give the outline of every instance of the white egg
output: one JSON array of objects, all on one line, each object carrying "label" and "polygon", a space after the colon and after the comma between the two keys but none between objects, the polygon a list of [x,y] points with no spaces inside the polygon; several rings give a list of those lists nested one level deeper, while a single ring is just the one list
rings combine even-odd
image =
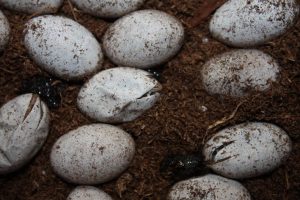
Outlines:
[{"label": "white egg", "polygon": [[0,51],[3,51],[9,41],[10,32],[10,28],[9,23],[6,17],[2,12],[1,10],[0,12]]},{"label": "white egg", "polygon": [[121,18],[109,27],[104,36],[103,41],[103,47],[110,60],[116,64],[123,66],[141,68],[147,68],[159,65],[171,59],[180,49],[183,43],[184,37],[184,29],[180,21],[168,14],[157,10],[141,10],[129,14]]},{"label": "white egg", "polygon": [[48,108],[40,99],[37,95],[31,94],[26,94],[17,97],[11,100],[0,108],[0,174],[6,174],[17,170],[29,162],[38,152],[44,143],[48,135],[50,118]]},{"label": "white egg", "polygon": [[111,180],[117,177],[128,167],[132,160],[135,152],[135,143],[131,136],[120,128],[111,125],[101,124],[92,124],[83,126],[82,126],[62,136],[57,140],[52,149],[50,158],[51,160],[51,164],[54,170],[60,177],[69,182],[77,184],[100,184]]},{"label": "white egg", "polygon": [[42,16],[31,19],[26,25],[25,36],[24,42],[29,53],[33,60],[41,67],[50,73],[64,79],[80,79],[93,73],[99,70],[102,65],[103,57],[100,45],[90,31],[71,19],[59,16],[45,15],[47,16]]},{"label": "white egg", "polygon": [[171,189],[168,196],[168,200],[250,200],[251,198],[249,193],[246,188],[244,188],[241,184],[236,181],[210,174],[204,176],[190,179],[176,183]]},{"label": "white egg", "polygon": [[270,56],[258,50],[244,50],[240,49],[227,52],[214,57],[205,63],[201,70],[202,82],[204,87],[208,93],[213,94],[228,95],[234,97],[239,97],[247,95],[251,91],[264,91],[268,90],[271,86],[273,82],[277,81],[279,76],[279,72],[280,68],[276,61]]},{"label": "white egg", "polygon": [[31,14],[36,14],[53,13],[57,12],[57,11],[62,4],[63,2],[63,0],[0,0],[0,5],[8,9],[12,9],[11,10],[23,12]]},{"label": "white egg", "polygon": [[244,123],[223,129],[216,134],[208,141],[206,143],[203,150],[203,154],[208,165],[212,169],[217,173],[223,176],[230,178],[240,179],[254,177],[264,174],[273,170],[283,163],[288,157],[292,149],[291,140],[285,131],[273,124],[256,122],[251,122],[247,123]]},{"label": "white egg", "polygon": [[89,186],[78,186],[71,192],[67,198],[67,200],[113,200],[110,196],[103,191],[95,187]]},{"label": "white egg", "polygon": [[88,116],[100,122],[116,123],[132,121],[141,115],[147,110],[151,108],[159,98],[160,94],[161,86],[157,80],[153,78],[151,74],[148,72],[138,69],[123,67],[117,67],[100,72],[89,80],[81,89],[77,99],[77,103],[80,110]]},{"label": "white egg", "polygon": [[230,0],[219,8],[212,17],[209,28],[211,33],[215,38],[228,45],[239,47],[246,47],[258,45],[268,42],[268,41],[285,33],[297,20],[299,13],[299,6],[296,0]]},{"label": "white egg", "polygon": [[88,13],[95,16],[107,18],[114,18],[119,17],[135,10],[139,8],[145,1],[146,0],[113,0],[115,1],[109,0],[91,0],[87,1],[77,0],[71,0],[77,7],[86,13]]}]

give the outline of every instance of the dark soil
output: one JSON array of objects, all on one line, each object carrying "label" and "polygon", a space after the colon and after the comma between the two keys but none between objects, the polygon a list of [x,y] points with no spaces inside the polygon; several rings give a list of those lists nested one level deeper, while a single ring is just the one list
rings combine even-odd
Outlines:
[{"label": "dark soil", "polygon": [[[186,41],[180,53],[169,62],[162,66],[163,71],[160,78],[163,86],[163,95],[159,102],[143,116],[133,122],[119,125],[134,137],[137,147],[136,155],[130,167],[116,180],[97,186],[104,190],[116,199],[136,200],[143,199],[164,199],[173,182],[163,177],[159,171],[160,163],[167,154],[174,153],[182,154],[199,150],[203,141],[218,130],[227,126],[247,121],[264,121],[274,123],[286,130],[292,139],[293,143],[293,151],[287,162],[279,168],[267,175],[260,177],[241,181],[255,200],[295,200],[300,199],[300,44],[300,21],[283,36],[257,48],[271,55],[278,61],[282,68],[280,82],[273,86],[271,90],[263,93],[255,93],[243,99],[234,99],[225,97],[211,96],[204,91],[199,74],[200,69],[204,62],[213,56],[226,51],[230,48],[212,39],[208,31],[208,19],[196,28],[186,30]],[[36,157],[23,169],[6,177],[0,177],[0,200],[64,200],[75,186],[64,182],[53,173],[49,160],[50,150],[55,141],[62,135],[75,128],[92,122],[80,113],[76,106],[77,93],[84,82],[79,83],[66,83],[65,90],[61,93],[62,101],[60,108],[51,110],[51,118],[52,124],[50,133],[45,145]],[[9,45],[0,57],[0,106],[19,94],[19,89],[23,80],[37,74],[48,75],[29,58],[22,41],[22,34],[23,26],[31,16],[2,9],[11,23],[12,35]],[[194,15],[202,0],[150,0],[142,7],[162,10],[175,16],[184,22]],[[107,21],[75,11],[77,20],[91,31],[101,43],[101,38],[107,28],[112,21]],[[242,103],[233,118],[228,120],[206,133],[208,127],[224,117],[228,117],[242,101]],[[73,18],[69,4],[65,3],[58,14]],[[104,68],[109,68],[115,66],[106,59]],[[208,38],[208,42],[203,42],[203,38]],[[207,107],[207,111],[203,111],[203,106]]]}]

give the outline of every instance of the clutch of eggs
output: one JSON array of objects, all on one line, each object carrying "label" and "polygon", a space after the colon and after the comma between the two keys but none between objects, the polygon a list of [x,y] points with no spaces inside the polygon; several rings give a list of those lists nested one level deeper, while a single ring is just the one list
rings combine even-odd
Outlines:
[{"label": "clutch of eggs", "polygon": [[63,3],[63,0],[0,0],[0,5],[8,9],[15,10],[13,11],[18,11],[31,14],[38,14],[51,13],[55,13]]},{"label": "clutch of eggs", "polygon": [[139,11],[136,11],[124,16],[116,21],[107,30],[103,38],[103,49],[110,60],[116,64],[121,66],[141,68],[147,68],[156,66],[168,61],[170,59],[177,54],[183,44],[184,36],[184,29],[180,21],[168,14],[157,10],[143,10]]},{"label": "clutch of eggs", "polygon": [[286,132],[274,124],[259,122],[247,122],[223,129],[216,134],[205,143],[203,150],[203,154],[208,167],[209,167],[215,172],[225,177],[239,179],[254,177],[267,173],[273,170],[283,163],[288,157],[292,149],[292,144],[290,139]]},{"label": "clutch of eggs", "polygon": [[211,33],[215,38],[228,45],[238,47],[248,47],[263,44],[274,38],[283,34],[295,23],[298,18],[299,12],[299,3],[295,0],[229,0],[215,12],[210,22],[209,28]]},{"label": "clutch of eggs", "polygon": [[8,20],[1,10],[0,11],[0,51],[3,51],[9,40],[10,32],[10,28]]},{"label": "clutch of eggs", "polygon": [[81,79],[93,73],[98,71],[102,64],[103,57],[101,47],[100,45],[91,32],[77,22],[65,17],[48,15],[44,15],[32,19],[26,23],[24,42],[29,54],[36,63],[45,70],[54,75],[63,79],[70,80],[76,80]]},{"label": "clutch of eggs", "polygon": [[34,94],[24,94],[11,100],[2,106],[0,110],[0,174],[5,174],[13,172],[17,170],[29,162],[38,152],[46,140],[48,134],[50,117],[48,109],[44,102],[42,102],[38,96]]}]

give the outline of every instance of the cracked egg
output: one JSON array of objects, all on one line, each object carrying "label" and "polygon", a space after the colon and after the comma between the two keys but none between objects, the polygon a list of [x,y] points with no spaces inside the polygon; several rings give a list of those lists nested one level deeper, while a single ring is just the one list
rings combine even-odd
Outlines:
[{"label": "cracked egg", "polygon": [[0,174],[6,174],[17,170],[29,162],[38,152],[46,140],[49,130],[49,124],[50,118],[48,108],[40,99],[37,95],[31,94],[25,94],[12,99],[1,107],[0,112]]},{"label": "cracked egg", "polygon": [[280,166],[288,157],[292,149],[292,144],[290,139],[286,132],[274,124],[258,122],[248,122],[226,128],[220,131],[207,141],[203,149],[203,153],[207,166],[217,173],[225,177],[239,179],[254,177],[267,173]]},{"label": "cracked egg", "polygon": [[151,108],[156,102],[160,96],[161,85],[153,76],[151,73],[138,69],[123,67],[117,67],[100,72],[90,79],[81,89],[78,96],[77,101],[78,106],[81,111],[88,116],[100,122],[114,123],[118,123],[131,121],[142,115],[147,110]]}]

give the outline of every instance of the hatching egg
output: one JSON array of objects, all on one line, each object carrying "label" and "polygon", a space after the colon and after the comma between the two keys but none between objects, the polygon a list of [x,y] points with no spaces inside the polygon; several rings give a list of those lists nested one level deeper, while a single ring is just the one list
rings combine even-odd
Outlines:
[{"label": "hatching egg", "polygon": [[215,38],[228,45],[239,47],[248,47],[262,44],[285,33],[297,20],[299,13],[299,5],[296,0],[229,0],[215,12],[210,22],[209,28],[211,33]]},{"label": "hatching egg", "polygon": [[7,44],[9,40],[10,32],[10,28],[9,23],[5,15],[3,14],[1,10],[0,11],[0,51],[3,51]]},{"label": "hatching egg", "polygon": [[110,123],[118,123],[131,121],[142,115],[147,110],[151,108],[156,102],[159,99],[161,87],[160,83],[152,76],[152,74],[143,70],[125,67],[118,67],[102,71],[90,79],[81,89],[77,99],[77,103],[80,110],[88,116],[98,121]]},{"label": "hatching egg", "polygon": [[202,82],[204,87],[208,93],[213,94],[226,95],[234,97],[239,97],[247,95],[251,91],[266,91],[271,87],[272,83],[277,81],[279,77],[279,72],[280,68],[276,61],[270,56],[262,51],[256,50],[251,50],[240,49],[238,50],[234,50],[215,56],[205,63],[201,70]]},{"label": "hatching egg", "polygon": [[87,1],[77,0],[71,0],[78,8],[87,13],[91,14],[95,16],[107,18],[114,18],[119,17],[135,10],[139,8],[145,1],[146,0],[113,0],[115,1],[107,0],[91,0]]},{"label": "hatching egg", "polygon": [[67,200],[113,200],[108,194],[101,190],[95,187],[89,186],[78,186],[71,192],[67,198]]},{"label": "hatching egg", "polygon": [[111,25],[106,32],[103,39],[103,47],[106,54],[112,62],[121,66],[141,68],[147,68],[159,65],[167,61],[177,54],[183,44],[184,36],[184,29],[180,21],[179,21],[174,17],[161,11],[155,10],[142,10],[140,11],[136,11],[124,16]]},{"label": "hatching egg", "polygon": [[63,3],[63,0],[0,0],[0,5],[8,9],[15,10],[13,11],[18,11],[33,14],[38,14],[51,13],[55,13]]},{"label": "hatching egg", "polygon": [[292,144],[290,139],[286,132],[277,126],[269,123],[255,122],[248,122],[229,127],[222,130],[217,133],[210,139],[206,143],[203,150],[203,154],[208,165],[212,170],[221,175],[230,178],[240,179],[254,177],[264,174],[273,170],[281,165],[288,157],[292,149]]},{"label": "hatching egg", "polygon": [[219,176],[210,174],[203,176],[190,179],[176,183],[171,189],[168,196],[168,200],[250,200],[251,198],[249,193],[246,188],[242,186],[239,182],[232,180]]},{"label": "hatching egg", "polygon": [[52,148],[50,159],[51,160],[51,164],[54,170],[60,177],[69,182],[77,184],[100,184],[111,180],[117,177],[128,167],[132,160],[135,152],[135,144],[133,138],[127,133],[121,129],[115,126],[103,124],[93,124],[82,126],[60,137],[56,142]]},{"label": "hatching egg", "polygon": [[37,95],[31,94],[24,94],[11,100],[2,106],[0,110],[0,174],[6,174],[17,170],[29,162],[38,152],[44,143],[48,135],[50,118],[48,108],[40,99]]},{"label": "hatching egg", "polygon": [[26,23],[25,37],[24,42],[29,53],[33,60],[41,67],[48,72],[61,78],[69,80],[80,79],[93,73],[99,70],[102,65],[103,56],[100,45],[91,32],[78,23],[68,18],[59,16],[46,15],[31,19],[30,21]]}]

